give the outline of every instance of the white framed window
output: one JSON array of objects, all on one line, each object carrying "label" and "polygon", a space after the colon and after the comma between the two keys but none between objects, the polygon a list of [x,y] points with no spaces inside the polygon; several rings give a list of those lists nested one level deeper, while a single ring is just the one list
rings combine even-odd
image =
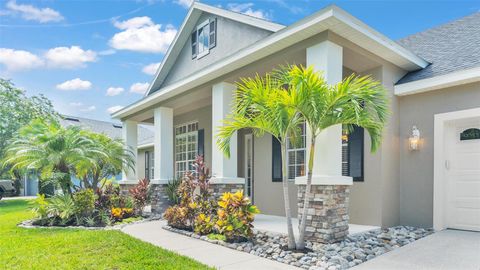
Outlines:
[{"label": "white framed window", "polygon": [[305,176],[306,172],[305,155],[306,157],[306,126],[305,122],[300,124],[301,134],[300,138],[297,138],[297,144],[295,145],[289,141],[287,147],[287,155],[288,175],[288,179],[296,179],[294,177]]},{"label": "white framed window", "polygon": [[191,41],[192,59],[195,58],[199,59],[208,54],[212,48],[216,46],[216,18],[214,19],[209,19],[199,24],[195,30],[191,35]]},{"label": "white framed window", "polygon": [[178,179],[184,176],[185,172],[193,170],[193,163],[197,155],[198,149],[198,122],[194,121],[196,122],[191,122],[182,124],[175,127],[175,174]]}]

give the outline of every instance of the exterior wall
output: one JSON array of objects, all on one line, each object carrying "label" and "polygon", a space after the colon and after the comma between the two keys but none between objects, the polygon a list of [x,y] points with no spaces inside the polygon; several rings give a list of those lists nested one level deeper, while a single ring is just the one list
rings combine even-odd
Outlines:
[{"label": "exterior wall", "polygon": [[[400,224],[428,227],[433,226],[433,186],[434,122],[434,114],[443,113],[480,107],[480,82],[464,85],[401,97],[399,98],[400,112],[400,175],[401,179],[400,192]],[[417,126],[421,133],[421,141],[420,150],[411,152],[408,148],[408,138],[411,134],[413,124]]]},{"label": "exterior wall", "polygon": [[212,110],[211,106],[207,106],[181,115],[174,116],[174,126],[194,121],[198,121],[198,129],[204,129],[204,149],[205,153],[204,156],[208,167],[211,167],[211,163],[212,157],[211,158],[212,142]]},{"label": "exterior wall", "polygon": [[225,18],[205,13],[198,20],[197,25],[208,19],[217,18],[217,39],[216,46],[210,50],[209,54],[199,59],[192,59],[191,48],[191,36],[187,41],[177,59],[174,67],[173,67],[160,88],[166,86],[208,66],[217,61],[235,53],[239,50],[246,47],[271,34],[271,32],[263,29],[258,28]]},{"label": "exterior wall", "polygon": [[[285,216],[282,182],[272,182],[272,135],[266,135],[262,137],[254,137],[254,186],[254,202],[259,208],[262,214]],[[293,180],[289,182],[290,206],[292,210],[292,216],[296,217],[298,212],[297,209],[298,202],[297,195],[297,187]]]}]

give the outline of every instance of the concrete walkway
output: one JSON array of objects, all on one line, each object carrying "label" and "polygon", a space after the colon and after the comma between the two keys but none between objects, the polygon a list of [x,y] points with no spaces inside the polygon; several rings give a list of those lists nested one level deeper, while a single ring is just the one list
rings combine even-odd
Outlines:
[{"label": "concrete walkway", "polygon": [[405,269],[414,270],[455,270],[459,269],[466,270],[480,270],[480,232],[475,232],[452,230],[444,230],[387,253],[355,267],[351,270],[401,270]]},{"label": "concrete walkway", "polygon": [[204,241],[185,236],[162,229],[166,222],[164,221],[154,221],[126,226],[122,231],[138,239],[175,252],[181,255],[187,256],[207,265],[224,270],[244,270],[251,269],[274,270],[298,270],[299,268],[256,256]]}]

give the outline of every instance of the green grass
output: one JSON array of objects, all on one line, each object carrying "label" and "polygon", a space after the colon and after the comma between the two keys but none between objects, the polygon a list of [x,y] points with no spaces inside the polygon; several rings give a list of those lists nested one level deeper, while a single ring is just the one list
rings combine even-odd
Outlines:
[{"label": "green grass", "polygon": [[89,231],[77,229],[23,229],[16,226],[19,222],[33,217],[28,201],[21,200],[0,201],[0,269],[115,269],[211,269],[206,266],[186,257],[173,253],[136,239],[118,231]]}]

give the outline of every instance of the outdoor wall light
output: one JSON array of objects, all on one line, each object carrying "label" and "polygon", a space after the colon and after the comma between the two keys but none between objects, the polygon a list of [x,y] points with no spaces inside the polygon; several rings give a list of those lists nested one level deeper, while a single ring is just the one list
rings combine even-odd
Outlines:
[{"label": "outdoor wall light", "polygon": [[411,151],[415,151],[419,149],[420,139],[420,132],[416,126],[414,125],[412,128],[412,132],[410,137],[409,138],[409,146]]}]

